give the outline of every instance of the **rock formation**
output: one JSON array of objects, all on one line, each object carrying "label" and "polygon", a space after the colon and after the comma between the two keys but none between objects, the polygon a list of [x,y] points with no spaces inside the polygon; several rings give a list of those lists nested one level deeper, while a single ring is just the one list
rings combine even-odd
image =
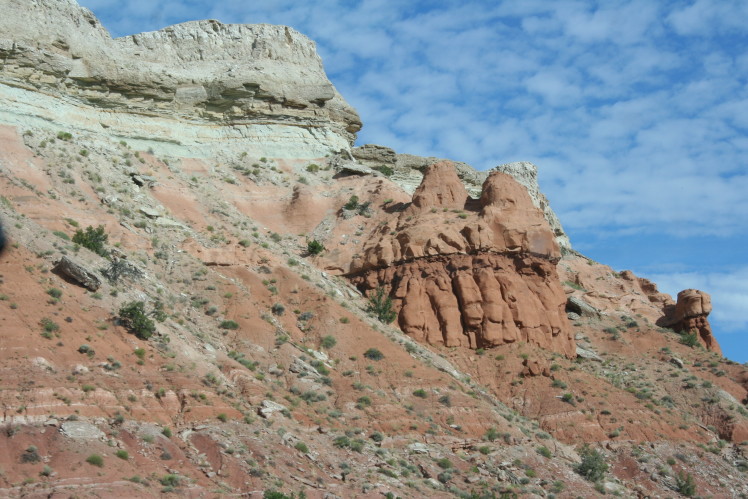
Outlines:
[{"label": "rock formation", "polygon": [[537,166],[529,162],[512,162],[495,167],[493,170],[502,172],[510,175],[521,184],[526,187],[534,205],[542,211],[552,230],[560,247],[568,249],[571,248],[571,243],[560,222],[555,212],[551,209],[549,201],[539,188],[537,174]]},{"label": "rock formation", "polygon": [[485,180],[479,201],[469,197],[452,164],[441,161],[428,167],[410,205],[400,213],[398,219],[381,225],[352,264],[349,276],[364,292],[383,285],[394,299],[401,329],[416,339],[427,343],[482,348],[520,341],[529,342],[569,356],[575,353],[574,343],[564,310],[567,301],[554,268],[560,256],[559,248],[543,215],[532,203],[526,189],[504,173],[494,172]]},{"label": "rock formation", "polygon": [[347,104],[327,78],[313,42],[289,27],[266,25],[226,25],[213,20],[191,22],[113,40],[91,12],[70,0],[9,0],[3,3],[4,14],[0,19],[0,59],[4,60],[0,77],[0,97],[14,104],[0,111],[0,122],[16,124],[21,115],[27,124],[33,117],[41,127],[46,122],[100,133],[103,126],[114,135],[145,141],[158,152],[203,157],[243,140],[245,149],[255,138],[257,155],[313,158],[349,148],[362,124],[355,110]]},{"label": "rock formation", "polygon": [[696,334],[700,344],[704,346],[707,350],[714,351],[721,354],[721,349],[714,337],[707,317],[712,311],[711,299],[709,294],[695,289],[687,289],[679,292],[677,296],[677,302],[674,307],[668,309],[669,314],[666,319],[668,325],[677,331],[686,334]]}]

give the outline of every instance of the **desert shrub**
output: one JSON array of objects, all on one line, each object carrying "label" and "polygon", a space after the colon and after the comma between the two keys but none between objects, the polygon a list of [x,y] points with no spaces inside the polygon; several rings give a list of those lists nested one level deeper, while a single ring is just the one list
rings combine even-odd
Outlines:
[{"label": "desert shrub", "polygon": [[89,226],[85,230],[77,230],[72,239],[72,241],[102,256],[107,256],[108,253],[104,246],[108,239],[108,236],[105,232],[105,228],[101,225],[96,228]]},{"label": "desert shrub", "polygon": [[347,436],[343,435],[336,437],[333,442],[333,445],[340,448],[350,447],[350,440]]},{"label": "desert shrub", "polygon": [[45,332],[50,333],[54,332],[59,330],[59,325],[50,319],[48,318],[45,318],[41,319],[40,324]]},{"label": "desert shrub", "polygon": [[362,396],[357,400],[356,407],[360,409],[362,409],[371,406],[372,402],[369,396]]},{"label": "desert shrub", "polygon": [[147,315],[145,311],[145,304],[141,301],[134,301],[126,304],[121,307],[118,312],[118,317],[121,324],[127,329],[141,339],[146,340],[150,338],[155,331],[155,323]]},{"label": "desert shrub", "polygon": [[427,393],[424,389],[418,389],[413,392],[414,397],[415,396],[421,398],[427,398],[428,394]]},{"label": "desert shrub", "polygon": [[488,429],[484,435],[484,438],[489,441],[493,441],[499,438],[500,436],[500,432],[495,428],[492,427]]},{"label": "desert shrub", "polygon": [[292,498],[280,492],[273,490],[266,490],[263,495],[263,499],[292,499]]},{"label": "desert shrub", "polygon": [[397,315],[395,311],[392,308],[393,306],[391,298],[387,295],[385,289],[379,286],[369,298],[369,304],[367,308],[367,312],[372,313],[382,322],[386,324],[392,323],[395,319]]},{"label": "desert shrub", "polygon": [[306,170],[307,172],[312,173],[316,173],[318,172],[320,168],[319,165],[315,164],[316,163],[312,163],[308,165],[307,164]]},{"label": "desert shrub", "polygon": [[384,354],[382,352],[375,348],[369,348],[368,350],[363,353],[364,357],[368,359],[378,361],[383,359],[384,358]]},{"label": "desert shrub", "polygon": [[445,457],[446,458],[441,458],[436,461],[436,463],[440,468],[445,469],[449,469],[453,467],[453,465],[449,459]]},{"label": "desert shrub", "polygon": [[92,465],[99,467],[103,467],[104,463],[102,456],[101,456],[97,454],[92,454],[86,458],[86,462]]},{"label": "desert shrub", "polygon": [[375,432],[370,435],[371,440],[372,440],[375,442],[381,442],[384,440],[384,436],[382,433],[378,432]]},{"label": "desert shrub", "polygon": [[696,493],[696,485],[694,479],[690,473],[684,475],[681,471],[675,476],[675,487],[678,492],[682,495],[686,497],[693,497]]},{"label": "desert shrub", "polygon": [[181,476],[174,474],[167,474],[160,478],[159,481],[163,486],[168,486],[175,487],[179,485],[181,481]]},{"label": "desert shrub", "polygon": [[128,460],[129,459],[129,455],[127,451],[122,449],[115,451],[115,456],[119,458],[124,460]]},{"label": "desert shrub", "polygon": [[538,454],[539,454],[544,457],[548,458],[552,457],[552,453],[551,452],[547,447],[543,446],[542,446],[537,449]]},{"label": "desert shrub", "polygon": [[581,463],[575,467],[575,471],[589,481],[596,482],[603,479],[608,469],[608,466],[604,459],[603,454],[585,444],[580,451],[580,455],[582,459]]},{"label": "desert shrub", "polygon": [[236,322],[232,320],[225,320],[220,323],[219,327],[223,329],[232,330],[234,330],[239,329],[239,324]]},{"label": "desert shrub", "polygon": [[686,346],[693,348],[699,344],[697,335],[695,332],[693,333],[684,334],[680,339],[680,343]]},{"label": "desert shrub", "polygon": [[451,407],[451,399],[449,395],[445,394],[438,398],[438,402],[442,404],[447,407]]},{"label": "desert shrub", "polygon": [[316,239],[314,239],[307,242],[307,252],[311,255],[317,255],[323,252],[325,249],[324,245]]},{"label": "desert shrub", "polygon": [[394,168],[386,165],[381,165],[379,166],[373,168],[373,169],[379,172],[388,177],[392,176],[394,173]]},{"label": "desert shrub", "polygon": [[320,344],[321,348],[328,349],[328,350],[332,348],[337,344],[337,341],[333,336],[329,335],[325,335],[327,336],[323,337]]},{"label": "desert shrub", "polygon": [[358,208],[359,204],[359,200],[358,196],[354,195],[352,195],[344,206],[344,209],[349,210],[355,210]]},{"label": "desert shrub", "polygon": [[21,456],[21,463],[33,463],[41,461],[41,457],[38,453],[37,447],[32,445],[33,446],[29,446]]},{"label": "desert shrub", "polygon": [[280,303],[276,303],[271,307],[271,311],[274,315],[279,316],[283,315],[285,311],[285,307],[281,304]]}]

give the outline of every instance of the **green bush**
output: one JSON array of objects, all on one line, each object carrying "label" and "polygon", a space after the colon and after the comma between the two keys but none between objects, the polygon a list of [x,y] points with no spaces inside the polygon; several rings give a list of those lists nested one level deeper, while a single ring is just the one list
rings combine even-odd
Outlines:
[{"label": "green bush", "polygon": [[337,340],[331,335],[325,335],[327,336],[323,337],[320,344],[321,348],[327,349],[328,350],[332,348],[337,344]]},{"label": "green bush", "polygon": [[392,323],[397,316],[396,312],[392,309],[393,306],[391,298],[387,295],[384,288],[378,287],[375,291],[369,298],[369,304],[367,308],[367,312],[372,313],[382,322],[386,324]]},{"label": "green bush", "polygon": [[379,166],[373,168],[373,169],[379,172],[388,177],[392,176],[394,173],[394,168],[386,165],[381,165]]},{"label": "green bush", "polygon": [[324,245],[316,239],[307,242],[307,252],[311,255],[317,255],[323,252],[325,249]]},{"label": "green bush", "polygon": [[693,348],[699,344],[698,338],[696,333],[691,333],[685,334],[680,338],[680,343],[686,346]]},{"label": "green bush", "polygon": [[696,485],[694,480],[691,474],[684,475],[681,471],[675,476],[676,486],[676,490],[682,495],[686,497],[693,497],[696,493]]},{"label": "green bush", "polygon": [[384,354],[382,352],[375,348],[369,348],[368,350],[363,353],[364,357],[368,359],[378,361],[383,359],[384,358]]},{"label": "green bush", "polygon": [[118,312],[119,320],[127,329],[141,339],[146,340],[150,338],[155,331],[155,322],[149,318],[145,312],[145,304],[141,301],[133,301],[122,306]]},{"label": "green bush", "polygon": [[100,455],[96,454],[92,454],[86,458],[86,462],[92,465],[99,467],[103,467],[104,463],[103,459]]},{"label": "green bush", "polygon": [[232,320],[225,320],[220,323],[219,327],[223,329],[232,330],[234,330],[239,329],[239,324],[236,322]]},{"label": "green bush", "polygon": [[418,389],[413,392],[414,397],[415,396],[421,398],[427,398],[428,394],[427,393],[424,389]]},{"label": "green bush", "polygon": [[446,458],[441,458],[436,461],[436,463],[440,468],[445,469],[449,469],[453,467],[453,465],[449,459],[445,457]]},{"label": "green bush", "polygon": [[358,196],[354,195],[352,195],[349,199],[349,201],[344,205],[344,209],[349,210],[355,210],[358,208],[359,204],[359,200]]},{"label": "green bush", "polygon": [[489,441],[493,441],[499,438],[500,436],[500,432],[497,432],[499,431],[492,427],[488,429],[484,435],[484,438]]},{"label": "green bush", "polygon": [[308,454],[309,450],[308,446],[303,442],[297,442],[295,445],[295,449],[299,451],[304,454]]},{"label": "green bush", "polygon": [[603,454],[585,444],[580,451],[580,455],[582,459],[581,463],[575,467],[575,471],[580,475],[589,481],[596,482],[603,479],[608,469],[608,466],[604,459]]},{"label": "green bush", "polygon": [[115,451],[115,456],[119,458],[124,460],[128,460],[129,459],[129,455],[127,451],[122,449]]},{"label": "green bush", "polygon": [[168,486],[175,487],[179,485],[181,480],[181,476],[174,474],[168,474],[159,479],[159,481],[163,486]]},{"label": "green bush", "polygon": [[77,230],[72,239],[73,242],[82,246],[102,256],[107,256],[108,253],[104,246],[108,239],[108,236],[105,232],[105,228],[101,225],[96,228],[89,226],[84,230]]}]

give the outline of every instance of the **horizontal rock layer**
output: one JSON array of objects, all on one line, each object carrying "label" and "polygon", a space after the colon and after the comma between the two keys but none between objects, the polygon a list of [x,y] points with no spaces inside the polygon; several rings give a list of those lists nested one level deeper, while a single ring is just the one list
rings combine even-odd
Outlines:
[{"label": "horizontal rock layer", "polygon": [[[225,25],[215,21],[196,21],[169,27],[159,31],[112,39],[91,12],[68,0],[7,0],[0,21],[0,97],[6,109],[0,119],[14,125],[14,116],[26,117],[28,121],[51,122],[95,132],[107,127],[109,133],[129,138],[148,137],[163,142],[186,146],[217,145],[221,139],[266,142],[281,149],[287,140],[293,150],[298,143],[322,141],[327,147],[311,147],[318,156],[349,148],[362,124],[355,110],[346,103],[327,78],[313,42],[289,27],[265,25]],[[171,153],[186,152],[172,147]],[[299,157],[314,157],[309,152]]]}]

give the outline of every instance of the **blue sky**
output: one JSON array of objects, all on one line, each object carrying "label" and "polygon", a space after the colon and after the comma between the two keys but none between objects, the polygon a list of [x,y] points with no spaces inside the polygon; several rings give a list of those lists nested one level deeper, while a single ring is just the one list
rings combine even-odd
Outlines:
[{"label": "blue sky", "polygon": [[539,165],[541,186],[579,251],[618,270],[629,269],[658,283],[661,290],[673,294],[691,286],[711,293],[715,312],[709,318],[727,358],[748,362],[748,157],[748,3],[743,0],[623,1],[469,1],[320,0],[315,2],[222,0],[79,0],[80,4],[93,10],[115,37],[154,29],[189,20],[212,18],[227,23],[268,23],[289,25],[316,41],[329,76],[344,97],[358,110],[364,123],[358,142],[384,144],[402,152],[462,160],[481,170],[511,161],[528,160]]}]

